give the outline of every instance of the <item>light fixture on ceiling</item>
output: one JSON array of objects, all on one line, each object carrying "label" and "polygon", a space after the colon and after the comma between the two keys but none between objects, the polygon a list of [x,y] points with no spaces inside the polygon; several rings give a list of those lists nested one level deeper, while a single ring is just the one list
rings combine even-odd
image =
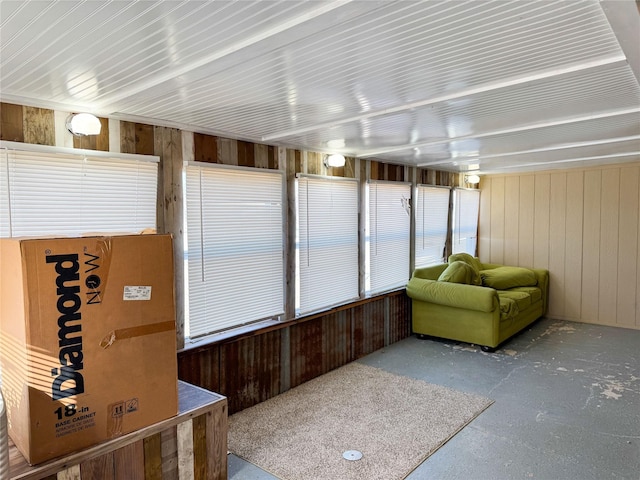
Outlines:
[{"label": "light fixture on ceiling", "polygon": [[99,135],[101,130],[101,122],[95,115],[88,113],[79,113],[77,114],[71,114],[66,121],[66,127],[70,133],[76,136]]},{"label": "light fixture on ceiling", "polygon": [[464,179],[465,183],[472,185],[475,185],[479,183],[480,182],[480,178],[479,175],[473,174],[469,175],[465,175]]},{"label": "light fixture on ceiling", "polygon": [[329,155],[325,155],[324,160],[324,164],[327,168],[334,167],[342,167],[344,166],[346,161],[344,156],[340,154],[331,154]]}]

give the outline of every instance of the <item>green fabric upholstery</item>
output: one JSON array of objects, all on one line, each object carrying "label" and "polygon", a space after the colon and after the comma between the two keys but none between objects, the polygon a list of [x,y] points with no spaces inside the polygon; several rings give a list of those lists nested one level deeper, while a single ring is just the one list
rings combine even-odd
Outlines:
[{"label": "green fabric upholstery", "polygon": [[531,269],[519,267],[504,266],[493,269],[483,270],[480,273],[482,279],[482,285],[500,290],[502,290],[519,287],[533,286],[537,284],[537,277]]},{"label": "green fabric upholstery", "polygon": [[467,284],[471,284],[475,276],[474,269],[466,263],[461,261],[455,261],[449,264],[447,268],[442,273],[438,278],[438,281]]},{"label": "green fabric upholstery", "polygon": [[461,261],[473,268],[474,275],[470,283],[476,285],[482,285],[482,281],[481,279],[480,272],[482,269],[482,265],[478,258],[474,257],[467,253],[457,253],[449,256],[448,261],[449,265],[457,261]]},{"label": "green fabric upholstery", "polygon": [[547,309],[549,279],[547,270],[539,269],[527,269],[496,264],[480,263],[480,269],[491,281],[497,279],[497,285],[506,287],[500,288],[438,280],[448,277],[447,269],[465,269],[465,267],[450,267],[456,262],[462,261],[468,265],[474,257],[458,254],[449,258],[449,263],[416,269],[407,286],[407,293],[412,300],[412,327],[414,333],[446,338],[494,348],[545,314]]}]

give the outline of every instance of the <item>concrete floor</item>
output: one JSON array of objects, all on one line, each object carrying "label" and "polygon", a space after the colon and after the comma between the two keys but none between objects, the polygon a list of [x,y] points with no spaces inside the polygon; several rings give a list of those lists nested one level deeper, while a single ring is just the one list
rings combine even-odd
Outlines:
[{"label": "concrete floor", "polygon": [[[420,465],[407,480],[514,479],[583,480],[621,479],[640,480],[640,331],[543,319],[512,339],[494,353],[485,353],[472,345],[446,341],[409,338],[362,358],[360,362],[395,373],[491,398],[496,402]],[[271,480],[277,478],[232,455],[229,455],[229,478],[236,480]]]}]

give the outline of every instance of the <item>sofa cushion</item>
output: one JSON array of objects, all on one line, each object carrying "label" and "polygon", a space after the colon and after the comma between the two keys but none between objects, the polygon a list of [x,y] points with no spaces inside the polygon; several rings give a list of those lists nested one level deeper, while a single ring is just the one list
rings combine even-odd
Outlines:
[{"label": "sofa cushion", "polygon": [[483,285],[489,287],[499,290],[504,290],[516,287],[534,286],[538,283],[534,272],[529,269],[519,267],[504,266],[480,271]]},{"label": "sofa cushion", "polygon": [[454,261],[444,270],[438,278],[438,281],[442,281],[446,282],[455,283],[471,284],[473,278],[475,274],[473,268],[463,261]]},{"label": "sofa cushion", "polygon": [[517,316],[519,312],[519,309],[517,303],[514,299],[506,297],[500,296],[499,297],[500,317],[502,321],[510,319]]},{"label": "sofa cushion", "polygon": [[529,295],[531,299],[531,303],[535,303],[541,300],[542,296],[542,290],[537,286],[529,286],[527,287],[516,287],[508,290],[508,291],[523,292]]},{"label": "sofa cushion", "polygon": [[472,267],[474,274],[472,278],[470,283],[476,285],[482,285],[482,281],[481,279],[480,272],[482,265],[478,259],[467,253],[459,253],[450,255],[448,259],[448,263],[451,264],[458,261],[461,261]]},{"label": "sofa cushion", "polygon": [[515,301],[520,311],[524,310],[530,306],[532,302],[531,296],[525,292],[510,290],[501,290],[497,292],[500,299],[507,298],[511,299]]}]

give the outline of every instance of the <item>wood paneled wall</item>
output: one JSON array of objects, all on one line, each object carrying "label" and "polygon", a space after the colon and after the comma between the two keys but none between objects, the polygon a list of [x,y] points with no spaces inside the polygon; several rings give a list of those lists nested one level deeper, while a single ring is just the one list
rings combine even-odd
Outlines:
[{"label": "wood paneled wall", "polygon": [[550,275],[549,317],[606,325],[640,329],[640,162],[623,165],[482,178],[479,236],[479,255],[481,261],[549,269]]},{"label": "wood paneled wall", "polygon": [[323,314],[301,319],[248,336],[181,351],[178,356],[178,369],[180,379],[220,393],[228,398],[230,415],[280,394],[289,389],[409,336],[410,332],[410,299],[401,291],[348,305]]}]

